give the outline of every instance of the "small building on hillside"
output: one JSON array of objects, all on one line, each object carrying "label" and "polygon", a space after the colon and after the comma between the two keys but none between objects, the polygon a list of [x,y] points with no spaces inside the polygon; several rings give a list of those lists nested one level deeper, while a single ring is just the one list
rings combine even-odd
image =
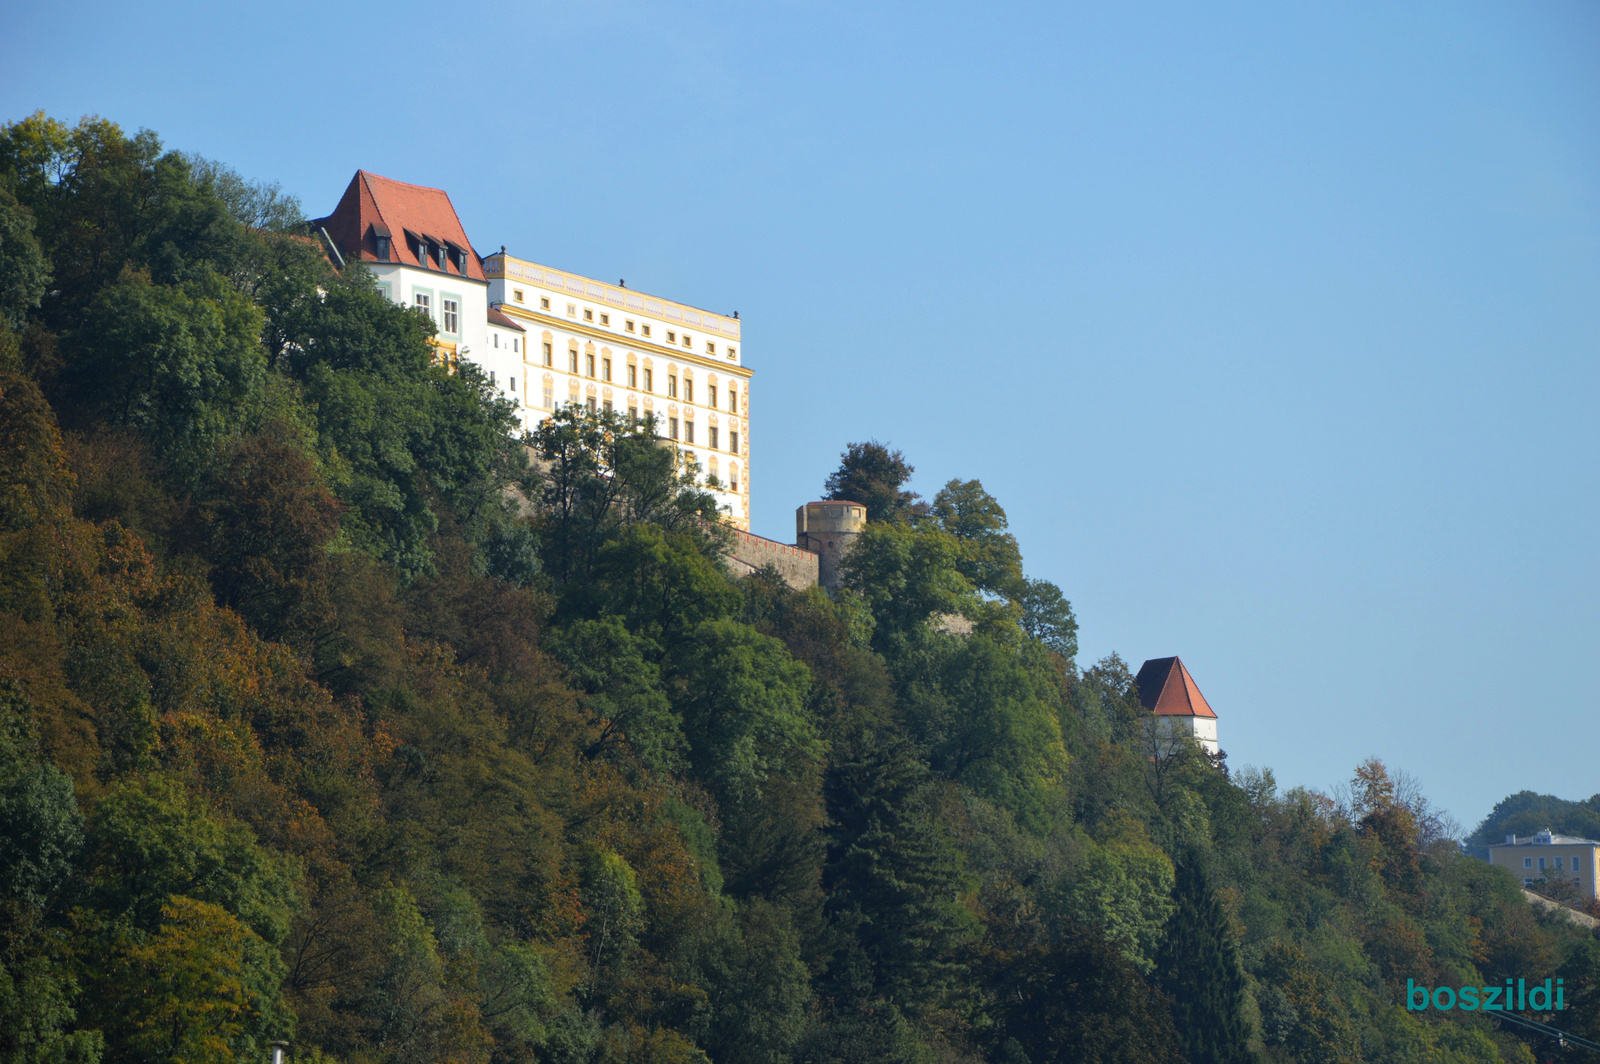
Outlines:
[{"label": "small building on hillside", "polygon": [[1140,701],[1151,715],[1145,724],[1158,742],[1186,736],[1198,741],[1208,754],[1216,755],[1219,751],[1217,717],[1186,668],[1177,656],[1146,660],[1135,678]]},{"label": "small building on hillside", "polygon": [[1600,842],[1591,839],[1556,834],[1547,828],[1530,837],[1507,835],[1504,843],[1488,846],[1490,863],[1510,869],[1526,888],[1567,882],[1575,887],[1582,897],[1594,899],[1600,896],[1597,892],[1597,882],[1600,878]]}]

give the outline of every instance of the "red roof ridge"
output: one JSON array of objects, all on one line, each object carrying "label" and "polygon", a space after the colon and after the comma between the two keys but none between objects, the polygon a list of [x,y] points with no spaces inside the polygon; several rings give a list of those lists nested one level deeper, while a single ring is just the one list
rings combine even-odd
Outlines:
[{"label": "red roof ridge", "polygon": [[1142,666],[1135,681],[1141,702],[1155,715],[1164,715],[1215,718],[1216,714],[1211,708],[1180,658],[1174,656],[1147,660]]}]

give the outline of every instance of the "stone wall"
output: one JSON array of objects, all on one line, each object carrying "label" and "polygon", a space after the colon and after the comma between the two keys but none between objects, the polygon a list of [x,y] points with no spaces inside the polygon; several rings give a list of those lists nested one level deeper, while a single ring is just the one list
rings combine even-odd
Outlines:
[{"label": "stone wall", "polygon": [[726,558],[727,568],[737,577],[746,576],[771,564],[791,587],[801,590],[817,585],[819,574],[819,555],[792,546],[741,531],[733,530],[733,547]]}]

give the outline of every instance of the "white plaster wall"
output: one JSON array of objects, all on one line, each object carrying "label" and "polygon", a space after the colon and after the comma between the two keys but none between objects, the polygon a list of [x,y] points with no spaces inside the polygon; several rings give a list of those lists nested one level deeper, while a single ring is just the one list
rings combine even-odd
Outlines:
[{"label": "white plaster wall", "polygon": [[[715,468],[721,488],[713,491],[719,507],[744,528],[749,526],[750,427],[746,412],[749,400],[749,379],[742,371],[742,341],[689,328],[693,348],[682,348],[685,325],[561,288],[512,277],[491,277],[486,297],[527,327],[525,360],[516,377],[524,398],[524,428],[532,429],[550,413],[543,402],[543,376],[550,373],[555,407],[568,401],[575,380],[580,403],[588,397],[591,385],[598,405],[609,397],[617,413],[628,411],[631,397],[641,413],[652,409],[657,415],[665,437],[668,417],[678,417],[681,425],[692,406],[697,437],[692,447],[680,437],[679,448],[691,454],[705,476]],[[625,372],[630,352],[641,370],[636,387],[629,389]],[[592,344],[597,358],[596,378],[586,377],[583,356]],[[695,403],[684,402],[682,383],[686,369],[695,381]],[[569,341],[576,341],[580,354],[579,373],[569,371]],[[608,349],[613,363],[612,381],[603,380],[599,362]],[[719,448],[714,451],[707,445],[712,413],[719,431]],[[547,330],[553,347],[552,365],[544,366],[542,345]],[[687,350],[719,364],[714,367],[676,357]],[[647,361],[654,372],[653,391],[645,392],[642,371]],[[667,376],[676,374],[680,381],[678,398],[667,396]],[[707,387],[715,377],[718,394],[717,408],[709,407]],[[729,431],[739,432],[740,453],[727,451]],[[740,492],[727,491],[732,469],[738,469]],[[738,389],[738,410],[729,411],[729,386]],[[675,333],[681,342],[664,351],[667,331]],[[718,344],[715,356],[705,353],[707,339]],[[636,324],[632,334],[625,329],[628,319]],[[608,339],[597,339],[587,329],[607,335]],[[644,325],[651,327],[651,337],[643,338]],[[587,331],[562,328],[569,322]],[[593,321],[583,319],[585,309],[593,313]],[[550,300],[548,309],[541,306],[541,298]],[[639,293],[640,300],[656,298]]]}]

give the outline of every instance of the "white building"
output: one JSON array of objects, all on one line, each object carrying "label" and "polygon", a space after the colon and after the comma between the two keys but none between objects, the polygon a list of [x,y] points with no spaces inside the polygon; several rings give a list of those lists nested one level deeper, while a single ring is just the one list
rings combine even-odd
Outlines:
[{"label": "white building", "polygon": [[732,526],[749,530],[749,370],[743,367],[740,320],[507,256],[505,250],[484,260],[474,251],[446,192],[357,171],[332,215],[310,223],[343,259],[366,262],[387,296],[399,304],[426,308],[437,324],[440,356],[449,362],[470,361],[483,369],[503,395],[516,402],[523,427],[530,430],[564,404],[639,416],[655,414],[661,437],[675,441],[685,462],[696,464]]},{"label": "white building", "polygon": [[1175,657],[1145,660],[1135,680],[1141,702],[1151,715],[1145,722],[1158,744],[1179,737],[1192,737],[1211,755],[1219,753],[1217,717],[1180,659]]},{"label": "white building", "polygon": [[438,327],[437,343],[442,357],[453,363],[465,358],[490,368],[481,358],[489,350],[488,281],[447,194],[443,190],[411,185],[358,170],[333,213],[310,224],[331,243],[341,260],[366,262],[384,293],[397,303],[426,309]]},{"label": "white building", "polygon": [[[684,459],[696,463],[731,525],[748,531],[750,487],[749,438],[750,371],[743,364],[740,320],[538,264],[508,255],[503,250],[484,259],[491,309],[524,330],[517,378],[525,426],[530,428],[565,404],[641,417],[654,413],[661,437],[676,441]],[[518,336],[508,331],[505,335],[515,344]]]}]

